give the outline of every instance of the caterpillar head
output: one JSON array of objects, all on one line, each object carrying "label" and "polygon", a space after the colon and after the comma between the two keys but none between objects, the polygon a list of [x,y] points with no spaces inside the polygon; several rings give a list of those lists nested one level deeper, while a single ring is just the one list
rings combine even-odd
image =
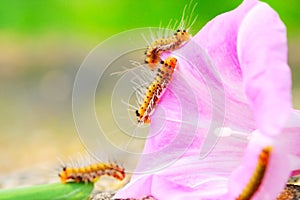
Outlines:
[{"label": "caterpillar head", "polygon": [[186,41],[190,40],[191,36],[186,30],[176,30],[178,31],[174,34],[177,39],[182,42],[186,42]]}]

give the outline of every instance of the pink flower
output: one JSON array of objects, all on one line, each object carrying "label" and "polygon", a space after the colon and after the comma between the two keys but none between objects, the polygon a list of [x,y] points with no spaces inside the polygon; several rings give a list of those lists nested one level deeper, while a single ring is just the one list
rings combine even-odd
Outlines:
[{"label": "pink flower", "polygon": [[277,13],[265,3],[254,0],[245,0],[240,6],[232,11],[218,16],[207,24],[190,42],[180,49],[172,53],[178,60],[178,65],[171,82],[159,103],[156,110],[151,117],[150,136],[145,145],[144,152],[134,175],[130,183],[116,194],[115,198],[139,198],[143,196],[152,195],[158,199],[261,199],[274,199],[282,191],[289,176],[300,167],[300,112],[292,109],[291,100],[291,77],[287,59],[286,30]]}]

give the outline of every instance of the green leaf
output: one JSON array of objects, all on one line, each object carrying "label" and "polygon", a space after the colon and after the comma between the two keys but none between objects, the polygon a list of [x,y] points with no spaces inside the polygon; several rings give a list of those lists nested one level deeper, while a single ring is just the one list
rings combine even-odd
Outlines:
[{"label": "green leaf", "polygon": [[2,190],[0,190],[0,199],[3,200],[19,200],[17,199],[24,200],[61,200],[65,199],[80,200],[88,199],[93,189],[93,184],[91,183],[86,184],[84,183],[69,183],[65,184],[61,183],[54,183],[52,184],[40,185],[28,187],[21,188],[17,188]]}]

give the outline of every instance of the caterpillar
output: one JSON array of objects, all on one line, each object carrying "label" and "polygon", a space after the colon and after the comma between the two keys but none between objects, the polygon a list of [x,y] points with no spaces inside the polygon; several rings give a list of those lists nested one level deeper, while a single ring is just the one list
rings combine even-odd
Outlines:
[{"label": "caterpillar", "polygon": [[123,180],[125,177],[125,173],[124,169],[120,166],[116,164],[112,163],[96,163],[87,166],[81,167],[63,167],[62,171],[58,174],[59,178],[62,183],[73,182],[86,182],[84,183],[91,182],[96,182],[101,176],[106,175],[113,177],[118,180]]},{"label": "caterpillar", "polygon": [[[192,4],[193,4],[191,0],[190,3],[184,7],[182,17],[177,29],[177,31],[170,37],[165,36],[150,43],[149,44],[145,52],[146,57],[144,61],[148,66],[151,70],[155,70],[157,66],[160,61],[161,61],[160,57],[163,52],[168,52],[173,51],[180,48],[187,42],[191,39],[191,35],[192,34],[188,33],[190,28],[192,27],[195,22],[197,18],[197,15],[193,20],[193,17],[194,11],[197,5],[197,3],[196,2],[192,8],[191,9]],[[190,15],[186,17],[185,15],[186,9],[190,11]],[[176,26],[176,23],[173,25]]]},{"label": "caterpillar", "polygon": [[164,38],[156,40],[150,45],[148,47],[145,53],[146,57],[144,62],[148,65],[151,70],[154,70],[160,61],[160,57],[163,52],[172,51],[178,49],[183,46],[186,42],[190,40],[191,36],[186,30],[180,30],[178,29],[177,31],[172,37],[168,38]]},{"label": "caterpillar", "polygon": [[144,99],[136,113],[138,119],[138,123],[142,123],[146,124],[150,123],[150,119],[149,117],[152,112],[155,108],[164,90],[167,86],[168,84],[171,80],[175,67],[177,63],[177,59],[173,57],[168,57],[165,61],[161,61],[161,68],[158,69],[158,72],[156,77],[150,84],[147,89]]},{"label": "caterpillar", "polygon": [[268,147],[263,148],[259,156],[258,162],[256,167],[252,176],[240,195],[235,199],[237,200],[250,200],[259,188],[261,184],[265,174],[270,157],[271,151],[272,151],[272,147],[270,146],[266,146]]}]

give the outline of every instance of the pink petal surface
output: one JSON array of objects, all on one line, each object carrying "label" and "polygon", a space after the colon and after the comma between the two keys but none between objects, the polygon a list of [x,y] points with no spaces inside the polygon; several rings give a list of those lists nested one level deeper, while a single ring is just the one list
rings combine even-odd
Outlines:
[{"label": "pink petal surface", "polygon": [[286,31],[284,25],[275,11],[271,9],[266,3],[260,3],[251,10],[248,13],[240,25],[237,41],[237,50],[240,63],[243,73],[244,87],[251,106],[254,111],[257,126],[263,134],[279,134],[282,127],[291,113],[291,79],[290,70],[287,61],[287,48]]},{"label": "pink petal surface", "polygon": [[[228,180],[227,178],[235,167],[239,164],[237,157],[242,157],[243,153],[242,149],[244,149],[247,143],[236,138],[228,137],[220,138],[218,145],[212,151],[209,156],[199,161],[198,152],[196,149],[188,156],[181,158],[170,166],[155,173],[142,175],[137,175],[132,179],[131,183],[117,193],[116,198],[124,197],[133,197],[137,198],[150,193],[159,199],[182,199],[186,198],[195,199],[215,199],[219,196],[223,195],[227,190],[226,188]],[[220,155],[227,155],[224,157],[220,157]]]},{"label": "pink petal surface", "polygon": [[247,12],[260,2],[256,0],[244,0],[241,5],[234,10],[220,15],[216,17],[205,25],[194,37],[194,40],[198,42],[207,52],[213,60],[218,70],[221,75],[226,88],[231,97],[239,99],[240,93],[243,93],[242,81],[242,72],[240,67],[236,49],[237,38],[239,26]]}]

